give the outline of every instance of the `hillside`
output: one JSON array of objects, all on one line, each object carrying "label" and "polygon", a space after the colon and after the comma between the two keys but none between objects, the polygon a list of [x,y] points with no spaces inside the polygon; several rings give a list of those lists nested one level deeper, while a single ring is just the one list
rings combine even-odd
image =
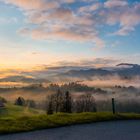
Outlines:
[{"label": "hillside", "polygon": [[132,78],[138,76],[140,76],[140,65],[134,64],[122,63],[115,66],[116,67],[108,68],[96,68],[84,69],[74,70],[70,70],[66,72],[59,74],[58,73],[57,77],[65,78],[64,77],[80,78],[84,78],[89,80],[93,78],[94,77],[101,77],[112,76],[116,76],[116,75],[122,78],[126,77],[128,78]]},{"label": "hillside", "polygon": [[13,117],[12,118],[16,117],[27,116],[37,115],[38,113],[38,115],[43,113],[43,111],[38,110],[25,107],[18,106],[14,105],[7,103],[9,104],[6,104],[4,108],[0,108],[0,118],[7,118],[11,117],[9,118]]}]

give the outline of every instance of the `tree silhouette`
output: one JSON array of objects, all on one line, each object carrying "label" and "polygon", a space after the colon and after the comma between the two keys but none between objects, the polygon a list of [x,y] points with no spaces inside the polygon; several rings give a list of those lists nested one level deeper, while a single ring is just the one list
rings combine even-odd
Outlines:
[{"label": "tree silhouette", "polygon": [[48,101],[47,112],[48,116],[49,115],[53,114],[53,100],[52,96],[50,96]]},{"label": "tree silhouette", "polygon": [[16,99],[15,104],[15,105],[24,106],[25,106],[25,101],[23,97],[18,97],[18,99]]},{"label": "tree silhouette", "polygon": [[66,113],[71,113],[72,111],[72,99],[70,94],[68,90],[65,94],[65,100],[64,105],[64,109]]},{"label": "tree silhouette", "polygon": [[84,94],[80,96],[76,101],[76,106],[77,112],[96,112],[97,110],[96,111],[96,106],[94,97],[90,94]]}]

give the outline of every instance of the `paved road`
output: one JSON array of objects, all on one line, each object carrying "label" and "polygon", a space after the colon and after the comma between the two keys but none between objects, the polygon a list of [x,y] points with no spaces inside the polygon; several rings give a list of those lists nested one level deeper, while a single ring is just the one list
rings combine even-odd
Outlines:
[{"label": "paved road", "polygon": [[116,122],[105,122],[89,124],[82,125],[78,125],[66,127],[50,129],[32,132],[24,133],[17,134],[7,135],[0,136],[0,140],[140,140],[140,121],[118,121]]}]

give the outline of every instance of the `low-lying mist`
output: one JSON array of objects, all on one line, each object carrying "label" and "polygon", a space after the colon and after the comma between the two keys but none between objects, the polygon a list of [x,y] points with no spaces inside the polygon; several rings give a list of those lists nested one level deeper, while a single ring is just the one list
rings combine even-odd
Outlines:
[{"label": "low-lying mist", "polygon": [[[37,85],[24,87],[20,88],[0,88],[0,96],[13,103],[15,102],[15,101],[18,97],[22,97],[26,100],[33,100],[38,104],[39,104],[40,109],[42,105],[42,109],[45,105],[43,105],[47,99],[48,95],[50,95],[57,92],[59,90],[58,89],[62,91],[63,92],[69,91],[74,99],[75,99],[81,95],[86,94],[91,94],[94,98],[95,99],[98,111],[112,111],[111,100],[113,97],[115,100],[116,108],[118,111],[127,112],[140,112],[140,88],[132,86],[123,86],[113,84],[116,86],[103,86],[102,88],[98,86],[97,87],[90,85],[90,86],[83,84],[85,82],[82,82],[82,84],[78,82],[73,82],[75,83],[61,84],[50,84],[49,86],[45,87],[41,85]],[[95,81],[91,81],[89,82],[93,82]]]},{"label": "low-lying mist", "polygon": [[99,77],[95,76],[97,77],[92,77],[92,80],[86,80],[82,81],[82,83],[87,85],[89,86],[102,87],[100,88],[105,87],[114,87],[115,85],[119,85],[128,87],[129,86],[133,86],[139,88],[140,88],[140,83],[139,85],[140,81],[140,77],[139,76],[128,78],[128,77],[112,76],[97,76]]},{"label": "low-lying mist", "polygon": [[[5,80],[5,79],[1,80],[0,85],[0,97],[4,97],[7,100],[13,103],[15,102],[15,101],[18,97],[22,97],[26,100],[34,100],[42,109],[44,105],[45,107],[44,103],[47,99],[48,95],[52,94],[57,92],[58,89],[62,90],[62,92],[64,92],[69,91],[73,97],[73,98],[77,98],[79,96],[83,94],[90,94],[94,97],[96,102],[97,108],[100,111],[109,111],[112,109],[111,104],[111,99],[114,98],[115,100],[116,105],[116,109],[119,111],[126,112],[124,111],[131,112],[140,112],[140,80],[140,76],[132,76],[109,75],[104,75],[86,76],[80,75],[76,77],[77,76],[59,75],[54,75],[56,76],[52,76],[44,77],[44,79],[39,79],[39,81],[33,77],[28,77],[18,76],[12,77],[13,81],[9,82],[10,81],[4,82],[2,81]],[[6,78],[6,80],[12,79],[11,78],[10,76],[10,78]],[[50,81],[51,83],[48,82]]]}]

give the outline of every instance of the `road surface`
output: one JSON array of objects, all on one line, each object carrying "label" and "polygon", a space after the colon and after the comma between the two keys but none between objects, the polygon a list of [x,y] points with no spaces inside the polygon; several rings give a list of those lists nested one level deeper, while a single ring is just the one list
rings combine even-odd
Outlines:
[{"label": "road surface", "polygon": [[0,135],[0,140],[140,140],[140,121],[118,121],[112,122],[114,121],[110,122],[104,122],[89,124],[78,125],[65,127],[50,129],[45,130],[37,131],[32,132],[15,134],[5,135]]}]

